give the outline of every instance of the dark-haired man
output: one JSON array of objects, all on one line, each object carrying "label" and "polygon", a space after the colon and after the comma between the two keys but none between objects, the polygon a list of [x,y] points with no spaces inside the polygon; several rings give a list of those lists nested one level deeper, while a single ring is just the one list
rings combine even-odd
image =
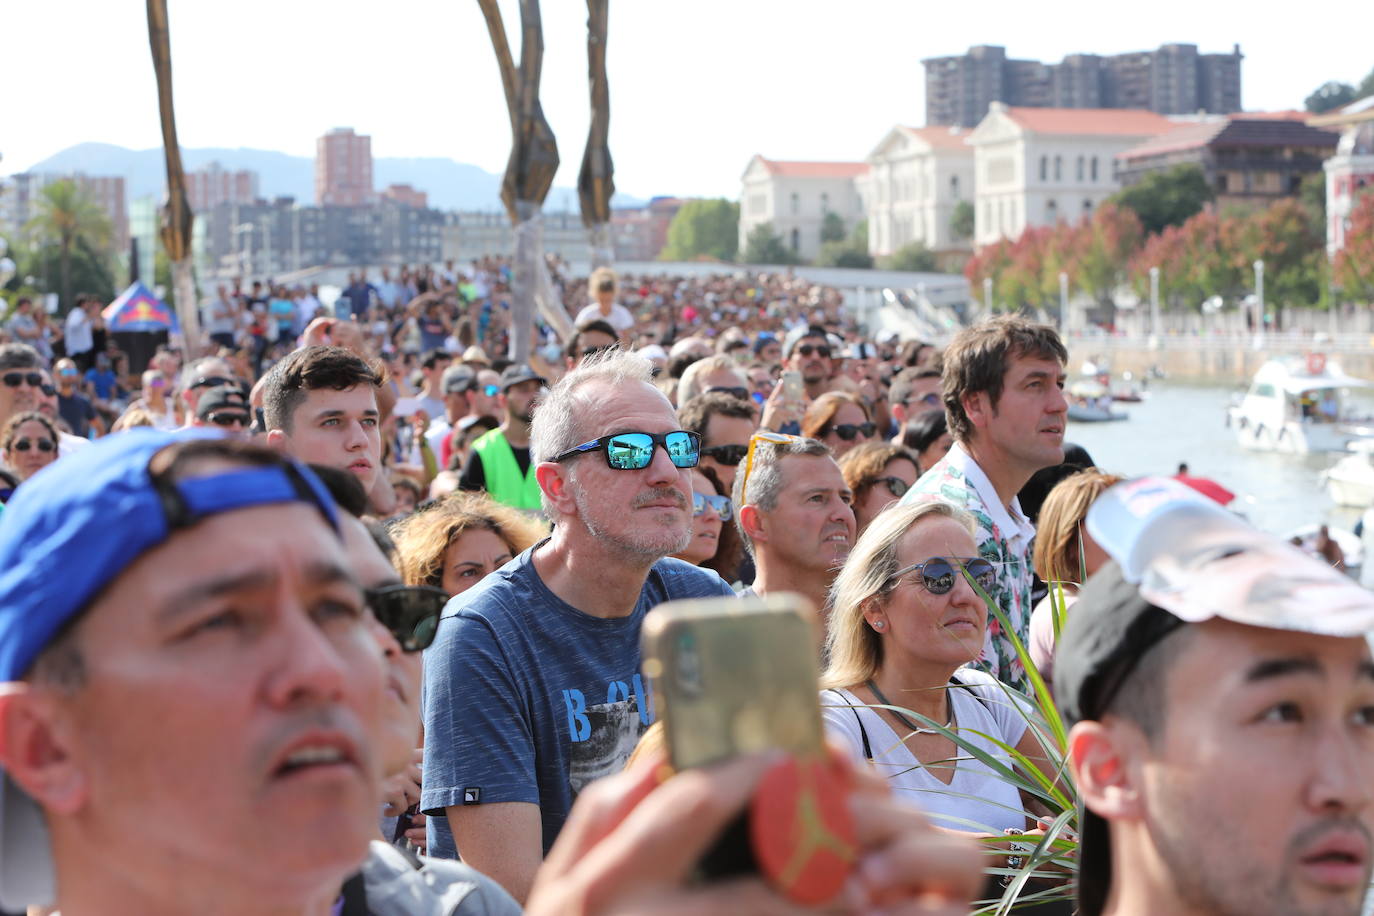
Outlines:
[{"label": "dark-haired man", "polygon": [[825,329],[817,325],[796,328],[786,336],[783,350],[785,370],[799,372],[802,378],[806,399],[813,400],[830,389],[830,381],[834,365],[832,359],[834,355]]},{"label": "dark-haired man", "polygon": [[565,353],[568,370],[576,368],[589,356],[618,345],[619,339],[615,328],[607,320],[596,318],[579,325],[567,346]]},{"label": "dark-haired man", "polygon": [[483,435],[475,441],[461,473],[459,484],[461,489],[471,491],[484,490],[496,501],[530,513],[537,513],[541,508],[539,487],[530,455],[530,430],[536,401],[547,382],[527,365],[515,364],[506,368],[500,375],[500,402],[505,415],[500,427]]},{"label": "dark-haired man", "polygon": [[1181,914],[1193,916],[1355,916],[1361,912],[1374,861],[1374,667],[1366,634],[1374,630],[1374,595],[1305,553],[1256,530],[1176,481],[1144,479],[1119,484],[1099,497],[1086,518],[1092,537],[1116,560],[1090,578],[1072,609],[1056,653],[1054,689],[1070,731],[1068,745],[1075,781],[1084,803],[1078,873],[1078,912],[1086,916]]},{"label": "dark-haired man", "polygon": [[24,343],[0,344],[0,427],[15,414],[39,409],[42,395],[42,388],[48,381],[42,358],[36,350]]},{"label": "dark-haired man", "polygon": [[941,372],[933,368],[906,368],[893,377],[889,390],[888,402],[891,406],[894,433],[889,437],[895,445],[904,445],[904,434],[907,423],[929,410],[941,407]]},{"label": "dark-haired man", "polygon": [[[993,563],[999,576],[989,595],[1007,615],[1023,645],[1028,638],[1033,573],[1030,558],[1034,526],[1021,510],[1016,495],[1037,470],[1062,463],[1067,404],[1063,392],[1067,351],[1054,329],[1017,316],[1000,316],[961,331],[948,346],[943,357],[942,397],[954,445],[942,460],[926,471],[902,500],[903,504],[933,499],[949,502],[971,513],[979,526],[975,535],[981,556]],[[1011,640],[995,617],[989,619],[981,667],[1012,687],[1028,690],[1026,675]]]},{"label": "dark-haired man", "polygon": [[753,403],[724,392],[708,392],[693,397],[678,408],[678,415],[683,428],[699,434],[702,440],[700,466],[713,469],[728,492],[732,489],[737,471],[746,454],[750,438],[757,427],[757,411]]},{"label": "dark-haired man", "polygon": [[444,374],[451,365],[452,357],[447,351],[440,349],[431,349],[422,354],[420,365],[421,372],[424,382],[422,390],[418,394],[420,405],[430,419],[433,420],[445,415],[445,391],[442,384]]},{"label": "dark-haired man", "polygon": [[301,461],[330,465],[356,474],[367,492],[372,493],[381,467],[380,417],[376,394],[383,381],[381,369],[342,347],[318,347],[299,348],[272,367],[264,381],[263,402],[268,444]]}]

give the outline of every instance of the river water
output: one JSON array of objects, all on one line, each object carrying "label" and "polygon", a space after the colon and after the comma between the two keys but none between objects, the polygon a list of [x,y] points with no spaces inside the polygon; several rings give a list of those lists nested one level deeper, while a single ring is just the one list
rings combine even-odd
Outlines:
[{"label": "river water", "polygon": [[1314,454],[1303,456],[1243,450],[1224,421],[1233,389],[1226,386],[1190,385],[1159,381],[1152,384],[1145,402],[1115,405],[1129,414],[1129,420],[1104,423],[1069,423],[1065,440],[1085,447],[1101,470],[1129,476],[1174,474],[1180,462],[1187,462],[1192,475],[1212,478],[1238,495],[1233,507],[1261,529],[1283,535],[1301,526],[1325,522],[1335,527],[1352,528],[1359,516],[1358,511],[1337,506],[1326,494],[1319,475],[1341,455]]}]

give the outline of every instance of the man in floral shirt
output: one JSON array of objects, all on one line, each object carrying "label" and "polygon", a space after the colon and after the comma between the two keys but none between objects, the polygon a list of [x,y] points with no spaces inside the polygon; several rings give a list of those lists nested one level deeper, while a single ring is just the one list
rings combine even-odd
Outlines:
[{"label": "man in floral shirt", "polygon": [[[1016,494],[1037,470],[1062,463],[1067,404],[1063,394],[1067,351],[1055,330],[1017,316],[1001,316],[958,333],[944,353],[942,397],[954,446],[947,455],[927,471],[903,499],[904,503],[934,499],[951,503],[971,513],[978,522],[979,555],[994,563],[999,575],[990,595],[1009,618],[1022,642],[1026,643],[1031,609],[1033,525],[1020,509]],[[996,618],[990,617],[980,667],[1014,688],[1028,692],[1027,676],[1011,641]]]}]

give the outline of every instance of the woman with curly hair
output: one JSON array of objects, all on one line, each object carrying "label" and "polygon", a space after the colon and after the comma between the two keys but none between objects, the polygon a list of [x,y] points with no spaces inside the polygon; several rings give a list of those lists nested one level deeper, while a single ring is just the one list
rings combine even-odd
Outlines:
[{"label": "woman with curly hair", "polygon": [[43,414],[33,411],[13,415],[0,431],[0,459],[15,475],[21,483],[56,460],[58,456],[59,432],[54,422]]},{"label": "woman with curly hair", "polygon": [[441,588],[451,596],[461,593],[543,538],[546,533],[540,525],[511,508],[495,502],[483,494],[459,491],[406,518],[397,528],[395,538],[399,570],[405,585],[427,585]]},{"label": "woman with curly hair", "polygon": [[838,461],[841,472],[853,495],[852,505],[856,522],[856,537],[861,534],[881,511],[894,504],[914,485],[920,473],[917,456],[904,447],[884,442],[870,442],[856,447],[845,453]]}]

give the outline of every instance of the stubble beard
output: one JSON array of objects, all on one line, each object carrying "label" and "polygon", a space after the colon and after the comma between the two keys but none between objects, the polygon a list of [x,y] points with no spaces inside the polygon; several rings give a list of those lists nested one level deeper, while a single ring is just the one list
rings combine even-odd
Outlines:
[{"label": "stubble beard", "polygon": [[[684,515],[686,522],[685,527],[662,526],[657,530],[627,534],[611,532],[597,516],[598,506],[595,499],[580,487],[573,486],[573,494],[579,517],[590,533],[602,542],[612,545],[627,555],[655,560],[682,552],[692,543],[692,520]],[[657,499],[663,496],[666,490],[655,490],[648,494],[642,494],[640,498]],[[680,491],[672,490],[671,492],[680,496]],[[638,509],[631,508],[632,513]]]}]

